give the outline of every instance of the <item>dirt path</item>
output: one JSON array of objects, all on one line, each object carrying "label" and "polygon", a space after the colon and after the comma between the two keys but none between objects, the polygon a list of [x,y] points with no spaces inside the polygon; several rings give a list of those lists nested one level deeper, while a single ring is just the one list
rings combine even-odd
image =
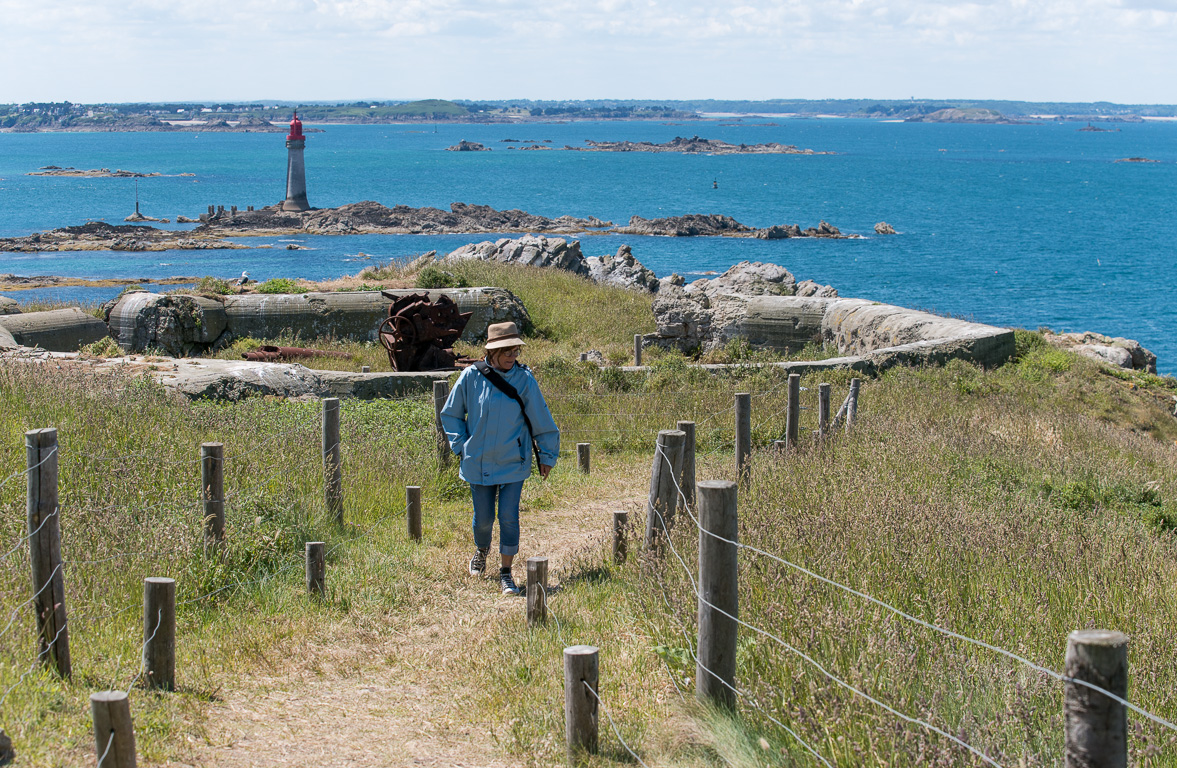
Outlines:
[{"label": "dirt path", "polygon": [[[490,582],[468,576],[448,583],[431,611],[407,617],[398,614],[386,624],[359,628],[345,619],[302,648],[296,657],[284,661],[281,677],[257,677],[225,692],[209,713],[206,746],[197,748],[193,765],[225,767],[307,765],[320,766],[473,766],[513,768],[524,763],[496,749],[489,724],[470,722],[472,691],[457,671],[483,641],[488,620],[514,615],[523,622],[523,599],[501,596]],[[573,508],[545,512],[531,531],[524,527],[522,555],[548,555],[551,572],[558,573],[577,549],[601,532],[609,510],[626,507],[637,500],[629,497],[579,503]],[[522,580],[522,561],[517,561],[514,575]]]}]

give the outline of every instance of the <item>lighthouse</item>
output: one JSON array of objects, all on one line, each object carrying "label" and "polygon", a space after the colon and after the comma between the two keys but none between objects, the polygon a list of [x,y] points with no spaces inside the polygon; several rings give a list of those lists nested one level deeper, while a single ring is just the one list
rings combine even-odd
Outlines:
[{"label": "lighthouse", "polygon": [[288,157],[286,195],[281,205],[281,210],[298,212],[310,210],[310,206],[307,199],[304,158],[305,138],[303,134],[302,125],[296,111],[290,124],[290,132],[286,138],[286,146],[288,150]]}]

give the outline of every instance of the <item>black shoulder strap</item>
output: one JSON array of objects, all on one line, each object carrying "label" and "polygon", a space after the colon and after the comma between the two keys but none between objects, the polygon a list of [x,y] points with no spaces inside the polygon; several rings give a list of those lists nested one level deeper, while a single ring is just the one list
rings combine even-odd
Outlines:
[{"label": "black shoulder strap", "polygon": [[533,444],[533,450],[538,465],[539,461],[538,447],[534,439],[534,432],[526,411],[525,405],[518,391],[495,370],[483,360],[474,363],[474,367],[496,388],[517,402],[521,410],[522,416]]}]

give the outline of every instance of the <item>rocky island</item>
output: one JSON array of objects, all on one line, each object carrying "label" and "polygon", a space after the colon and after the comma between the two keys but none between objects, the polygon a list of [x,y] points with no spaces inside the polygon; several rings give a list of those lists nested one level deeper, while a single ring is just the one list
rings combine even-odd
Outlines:
[{"label": "rocky island", "polygon": [[[51,165],[42,167],[35,171],[27,173],[28,176],[47,176],[93,178],[140,178],[159,177],[163,175],[158,172],[141,173],[119,169],[112,170],[107,168],[93,169],[79,169],[72,167],[62,167]],[[195,176],[191,173],[183,173],[178,176]]]},{"label": "rocky island", "polygon": [[0,238],[0,252],[96,251],[100,250],[121,251],[206,250],[217,249],[235,249],[247,247],[202,234],[161,230],[150,226],[113,225],[102,222],[89,222],[82,225],[62,228],[21,237]]},{"label": "rocky island", "polygon": [[997,110],[984,108],[949,108],[935,111],[927,114],[914,116],[906,118],[904,122],[956,123],[977,124],[1001,124],[1006,125],[1021,124],[1021,122],[1009,118]]},{"label": "rocky island", "polygon": [[836,153],[829,151],[817,151],[774,142],[759,144],[733,144],[719,140],[701,138],[697,135],[690,138],[676,137],[672,140],[664,143],[621,141],[617,142],[585,140],[587,146],[581,147],[566,145],[560,148],[554,147],[544,147],[537,143],[518,148],[523,150],[558,149],[565,151],[606,152],[629,152],[699,154],[721,155],[744,154],[777,154],[828,155]]},{"label": "rocky island", "polygon": [[551,234],[572,234],[590,231],[602,233],[675,236],[713,236],[752,237],[769,240],[796,237],[850,238],[858,235],[844,235],[835,227],[823,221],[816,227],[802,228],[798,225],[777,225],[759,229],[741,223],[730,217],[713,214],[693,214],[655,219],[633,216],[627,225],[617,227],[596,217],[583,218],[564,216],[552,219],[518,210],[500,211],[487,206],[454,202],[448,211],[430,207],[417,208],[401,205],[390,208],[373,201],[364,201],[330,209],[314,209],[304,212],[281,211],[276,205],[252,211],[219,212],[201,217],[202,225],[193,232],[206,237],[234,235],[333,234],[462,234],[529,232]]}]

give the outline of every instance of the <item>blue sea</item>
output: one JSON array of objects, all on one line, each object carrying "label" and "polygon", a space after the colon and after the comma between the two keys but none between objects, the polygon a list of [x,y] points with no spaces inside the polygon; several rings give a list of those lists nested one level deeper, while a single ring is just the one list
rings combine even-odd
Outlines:
[{"label": "blue sea", "polygon": [[[587,234],[581,238],[585,255],[601,255],[629,243],[636,257],[661,276],[677,272],[689,278],[748,260],[780,263],[801,279],[833,284],[843,296],[861,297],[1009,326],[1095,331],[1137,339],[1158,354],[1160,372],[1177,373],[1177,123],[1124,123],[1117,132],[1080,132],[1077,124],[995,125],[910,124],[848,119],[778,119],[758,117],[669,124],[653,122],[590,122],[499,125],[328,126],[308,136],[306,158],[310,203],[323,208],[368,199],[383,203],[446,208],[454,200],[551,216],[595,216],[621,224],[633,215],[649,218],[690,213],[725,213],[750,226],[829,223],[865,239],[760,241],[751,239],[643,237]],[[210,205],[263,206],[284,195],[285,151],[282,134],[152,133],[0,134],[0,236],[19,235],[95,219],[118,223],[135,208],[134,179],[76,179],[26,176],[41,166],[104,167],[167,174],[137,182],[142,211],[156,217],[196,216]],[[372,263],[500,236],[243,237],[237,242],[273,248],[210,252],[0,254],[0,274],[142,278],[193,275],[327,278],[355,272]],[[783,142],[836,155],[687,156],[671,154],[511,151],[507,138],[579,145],[586,139],[660,142],[695,135],[737,143]],[[18,299],[104,300],[118,289],[62,289],[7,293]],[[462,139],[484,143],[493,151],[476,153],[443,151]],[[887,220],[901,234],[876,237],[873,225]],[[1158,163],[1116,163],[1126,157],[1148,157]],[[282,247],[292,239],[311,249],[289,252]]]}]

